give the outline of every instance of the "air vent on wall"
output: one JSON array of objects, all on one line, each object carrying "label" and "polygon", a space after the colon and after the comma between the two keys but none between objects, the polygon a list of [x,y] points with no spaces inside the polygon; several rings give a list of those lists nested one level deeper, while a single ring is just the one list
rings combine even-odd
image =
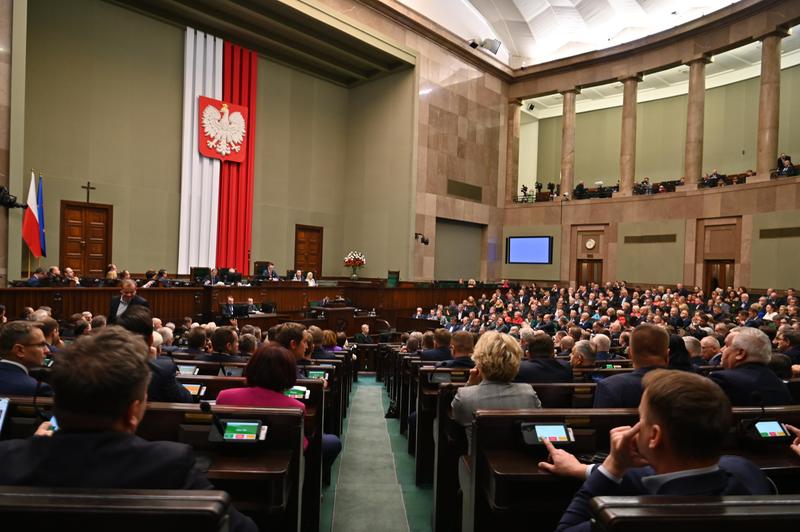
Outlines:
[{"label": "air vent on wall", "polygon": [[787,238],[796,237],[800,237],[800,227],[786,227],[782,228],[763,229],[759,231],[759,235],[761,239]]},{"label": "air vent on wall", "polygon": [[475,201],[480,202],[482,201],[482,187],[477,186],[454,180],[448,178],[447,195],[456,196]]},{"label": "air vent on wall", "polygon": [[625,236],[624,241],[626,243],[636,244],[649,243],[674,243],[677,239],[675,234],[664,234],[660,235],[637,235]]}]

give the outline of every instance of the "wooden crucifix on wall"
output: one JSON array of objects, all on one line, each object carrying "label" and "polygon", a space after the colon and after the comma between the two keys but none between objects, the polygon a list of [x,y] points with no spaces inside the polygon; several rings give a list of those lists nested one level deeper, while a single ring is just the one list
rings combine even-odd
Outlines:
[{"label": "wooden crucifix on wall", "polygon": [[86,190],[86,203],[90,203],[90,193],[92,190],[96,190],[96,187],[92,186],[90,182],[91,181],[87,181],[87,184],[80,187]]}]

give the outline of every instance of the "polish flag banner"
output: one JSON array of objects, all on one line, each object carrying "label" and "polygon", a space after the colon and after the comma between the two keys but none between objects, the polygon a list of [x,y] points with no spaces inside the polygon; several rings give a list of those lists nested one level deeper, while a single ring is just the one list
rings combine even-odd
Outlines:
[{"label": "polish flag banner", "polygon": [[30,251],[34,258],[38,258],[43,257],[41,241],[41,223],[39,219],[39,213],[37,192],[35,175],[32,172],[27,200],[27,207],[24,212],[22,230],[22,236]]},{"label": "polish flag banner", "polygon": [[199,125],[198,129],[199,137],[199,151],[204,156],[232,162],[243,162],[246,158],[247,140],[246,142],[247,107],[202,96],[199,96]]}]

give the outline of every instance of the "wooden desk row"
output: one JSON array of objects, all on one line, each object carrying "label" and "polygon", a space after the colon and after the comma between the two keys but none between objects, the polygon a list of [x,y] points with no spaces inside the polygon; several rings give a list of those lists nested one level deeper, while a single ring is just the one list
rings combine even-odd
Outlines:
[{"label": "wooden desk row", "polygon": [[[481,412],[472,428],[474,442],[478,441],[472,455],[467,455],[465,431],[451,419],[450,405],[467,372],[462,369],[435,368],[424,364],[414,357],[394,351],[387,356],[385,385],[402,421],[401,430],[409,435],[409,450],[415,457],[417,485],[434,482],[434,508],[432,523],[434,531],[483,530],[499,525],[516,526],[521,522],[535,522],[545,529],[554,527],[580,484],[577,480],[554,477],[538,472],[536,451],[522,445],[519,424],[524,421],[563,421],[572,426],[579,440],[576,454],[608,449],[608,431],[615,426],[635,423],[638,417],[637,410],[597,411],[591,409],[596,384],[589,382],[532,384],[545,408],[541,410]],[[785,445],[761,453],[740,449],[734,439],[727,443],[728,453],[743,454],[761,466],[784,493],[800,493],[800,461]],[[800,406],[768,407],[766,415],[791,423],[800,422]],[[459,498],[458,469],[461,456],[473,477],[472,489]],[[736,408],[736,420],[759,415],[761,409]],[[463,529],[453,519],[453,508],[463,508]],[[800,398],[800,381],[794,380],[787,383],[794,396]],[[409,432],[408,416],[416,410],[416,432]],[[625,368],[603,369],[592,372],[615,374],[632,370]]]},{"label": "wooden desk row", "polygon": [[[323,431],[334,434],[340,434],[351,387],[352,366],[350,353],[344,353],[336,360],[321,360],[316,364],[301,367],[304,372],[323,371],[328,374],[327,390],[320,379],[299,379],[297,384],[310,390],[310,397],[303,401],[306,405],[305,417],[297,410],[214,406],[214,411],[221,418],[260,419],[268,428],[266,440],[251,448],[208,443],[213,419],[195,404],[149,403],[147,413],[136,434],[146,439],[176,441],[192,445],[209,478],[217,488],[231,493],[235,506],[255,517],[263,529],[315,531],[319,529],[322,480],[321,444]],[[41,409],[49,409],[53,403],[51,398],[38,398],[35,406],[31,397],[13,397],[3,438],[28,437],[41,420]],[[185,384],[200,384],[206,388],[204,400],[214,400],[221,390],[246,385],[243,377],[217,376],[220,364],[179,359],[180,366],[195,366],[205,374],[180,374],[178,381]],[[303,433],[309,440],[308,448],[303,454]],[[225,364],[226,368],[243,368],[243,363]]]},{"label": "wooden desk row", "polygon": [[[402,322],[397,325],[398,330],[426,330],[432,326],[428,320],[414,320],[410,318],[417,306],[428,308],[454,300],[459,302],[470,296],[480,297],[480,290],[463,288],[438,288],[420,285],[397,288],[388,288],[378,285],[338,281],[337,286],[312,288],[298,283],[271,283],[248,287],[187,287],[138,289],[138,294],[148,300],[156,315],[164,320],[179,323],[186,315],[196,319],[209,319],[219,313],[219,305],[226,302],[227,296],[232,296],[238,302],[246,302],[249,297],[257,304],[268,302],[275,304],[278,314],[296,320],[316,302],[326,297],[333,299],[338,296],[349,299],[354,307],[365,309],[376,309],[379,315],[394,325],[399,318]],[[24,307],[50,306],[56,319],[65,319],[73,314],[88,310],[94,313],[107,315],[112,297],[119,294],[119,287],[98,288],[66,287],[44,287],[40,288],[0,288],[0,303],[5,304],[9,318],[19,317]],[[348,323],[348,334],[355,334],[362,323],[368,323],[374,332],[374,318]],[[333,330],[342,330],[336,326],[335,318],[331,317],[328,324]]]}]

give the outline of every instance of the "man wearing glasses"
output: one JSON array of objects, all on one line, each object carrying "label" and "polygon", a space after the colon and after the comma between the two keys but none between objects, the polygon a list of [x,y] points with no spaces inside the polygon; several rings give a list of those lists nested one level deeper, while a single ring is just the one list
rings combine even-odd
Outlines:
[{"label": "man wearing glasses", "polygon": [[30,369],[43,367],[47,346],[40,324],[35,322],[19,321],[14,321],[6,324],[0,331],[0,396],[9,395],[28,395],[53,396],[53,390],[48,384],[40,381],[30,375]]}]

